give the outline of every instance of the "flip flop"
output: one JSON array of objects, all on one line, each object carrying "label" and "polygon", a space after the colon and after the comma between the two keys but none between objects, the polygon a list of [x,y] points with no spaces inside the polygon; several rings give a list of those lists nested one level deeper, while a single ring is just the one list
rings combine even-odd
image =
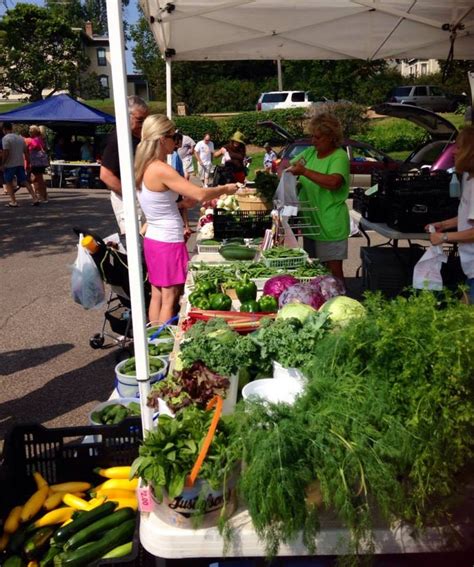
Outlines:
[{"label": "flip flop", "polygon": [[18,206],[18,204],[16,203],[8,203],[5,205],[6,207],[17,208]]},{"label": "flip flop", "polygon": [[36,201],[32,203],[32,206],[38,206],[40,205],[40,201]]}]

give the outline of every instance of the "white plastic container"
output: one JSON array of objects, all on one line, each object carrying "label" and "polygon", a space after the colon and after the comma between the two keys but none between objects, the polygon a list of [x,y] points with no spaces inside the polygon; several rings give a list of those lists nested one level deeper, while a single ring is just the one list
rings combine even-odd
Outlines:
[{"label": "white plastic container", "polygon": [[[122,373],[121,370],[127,361],[127,359],[117,364],[115,368],[116,382],[116,387],[119,397],[129,398],[130,397],[139,397],[139,389],[138,382],[135,375],[127,375]],[[166,376],[168,364],[168,360],[164,357],[151,357],[149,358],[159,359],[163,365],[162,369],[158,372],[150,374],[150,382],[153,383],[162,379]]]},{"label": "white plastic container", "polygon": [[292,380],[298,382],[303,388],[306,384],[306,378],[299,369],[292,367],[287,368],[275,361],[273,361],[273,378],[280,380]]},{"label": "white plastic container", "polygon": [[234,410],[237,400],[239,379],[237,373],[229,377],[230,385],[225,399],[223,400],[222,415],[228,415],[234,412]]},{"label": "white plastic container", "polygon": [[135,397],[128,397],[126,398],[120,398],[110,399],[104,402],[99,403],[89,414],[88,418],[89,424],[94,425],[104,425],[100,423],[93,420],[92,415],[93,413],[102,411],[107,406],[120,404],[127,407],[131,403],[139,403],[139,400]]},{"label": "white plastic container", "polygon": [[295,380],[276,380],[272,378],[265,378],[252,381],[242,388],[242,395],[244,400],[248,400],[255,398],[272,403],[285,403],[291,405],[295,402],[296,398],[303,392],[303,386]]}]

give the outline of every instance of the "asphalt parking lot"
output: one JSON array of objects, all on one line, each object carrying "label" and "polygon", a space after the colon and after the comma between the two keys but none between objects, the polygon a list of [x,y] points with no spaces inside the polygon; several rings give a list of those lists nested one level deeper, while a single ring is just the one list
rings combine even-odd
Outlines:
[{"label": "asphalt parking lot", "polygon": [[[2,195],[0,206],[0,283],[1,354],[0,359],[0,440],[7,430],[18,423],[38,422],[48,426],[69,426],[87,424],[88,414],[97,403],[108,398],[114,387],[114,368],[117,349],[93,350],[89,345],[89,337],[101,329],[104,309],[88,311],[73,302],[70,293],[70,266],[75,261],[77,238],[71,228],[75,226],[87,228],[105,236],[114,233],[116,229],[107,191],[92,189],[52,189],[48,204],[32,208],[29,196],[23,188],[18,194],[19,208],[13,209],[3,206],[8,200]],[[360,290],[360,279],[354,278],[359,263],[359,247],[365,243],[365,238],[351,238],[350,243],[350,256],[346,264],[349,288],[356,296]]]}]

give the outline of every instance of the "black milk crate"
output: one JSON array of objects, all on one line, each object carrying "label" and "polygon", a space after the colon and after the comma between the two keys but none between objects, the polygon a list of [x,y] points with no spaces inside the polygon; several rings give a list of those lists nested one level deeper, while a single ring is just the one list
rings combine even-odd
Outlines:
[{"label": "black milk crate", "polygon": [[[32,475],[37,470],[51,484],[72,481],[85,481],[95,485],[99,484],[101,478],[92,471],[97,467],[103,468],[130,465],[138,455],[138,450],[142,437],[142,427],[140,418],[129,418],[116,425],[106,426],[85,426],[54,428],[50,429],[38,424],[17,425],[6,435],[0,469],[0,517],[4,517],[13,506],[23,504],[37,488]],[[103,565],[141,566],[144,552],[139,543],[138,519],[135,532],[132,553],[120,559],[111,559],[94,562],[94,566]]]},{"label": "black milk crate", "polygon": [[451,174],[446,171],[439,171],[431,172],[427,171],[415,172],[379,171],[374,171],[371,177],[371,185],[378,184],[378,193],[390,195],[394,190],[411,191],[409,192],[419,191],[423,192],[437,190],[443,193],[449,194],[449,185],[451,178]]},{"label": "black milk crate", "polygon": [[452,199],[447,196],[441,197],[437,194],[419,197],[415,196],[411,197],[394,197],[391,201],[388,211],[387,225],[401,232],[421,233],[425,231],[425,226],[430,223],[440,221],[457,216],[458,207],[459,203],[457,199]]},{"label": "black milk crate", "polygon": [[272,220],[270,211],[235,211],[231,212],[224,209],[215,208],[213,212],[214,236],[215,240],[221,240],[234,237],[251,238],[255,238],[264,236],[265,230],[271,228],[272,224]]},{"label": "black milk crate", "polygon": [[365,195],[365,189],[361,188],[355,188],[353,194],[353,202],[352,206],[355,211],[359,212],[364,219],[373,222],[385,223],[387,220],[387,215],[388,211],[386,203],[386,199],[384,195],[379,195],[378,192],[372,195]]},{"label": "black milk crate", "polygon": [[407,248],[393,247],[379,247],[361,247],[360,251],[360,255],[362,262],[362,271],[363,285],[366,290],[373,291],[381,291],[386,297],[395,297],[401,293],[403,289],[412,285],[413,271],[415,265],[424,253],[425,249],[418,246],[411,246]]}]

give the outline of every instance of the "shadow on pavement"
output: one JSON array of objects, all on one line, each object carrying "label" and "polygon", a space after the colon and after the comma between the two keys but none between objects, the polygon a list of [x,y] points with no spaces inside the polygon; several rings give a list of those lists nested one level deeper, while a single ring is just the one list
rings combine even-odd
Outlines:
[{"label": "shadow on pavement", "polygon": [[0,404],[0,439],[4,438],[7,431],[14,426],[23,423],[39,422],[44,423],[83,406],[91,401],[108,399],[114,387],[114,380],[113,369],[115,365],[115,352],[111,352],[105,356],[86,365],[55,377],[50,380],[41,387],[19,397]]},{"label": "shadow on pavement", "polygon": [[7,376],[23,370],[36,367],[74,348],[74,344],[58,344],[45,347],[4,352],[2,355],[2,364],[0,367],[0,376]]},{"label": "shadow on pavement", "polygon": [[109,198],[109,192],[105,191],[98,192],[94,195],[74,190],[60,195],[51,192],[49,202],[38,207],[32,207],[28,196],[20,195],[18,208],[10,208],[3,206],[4,202],[0,200],[0,234],[2,234],[2,245],[0,249],[0,258],[5,258],[14,254],[22,252],[27,248],[29,253],[38,256],[60,254],[77,242],[77,238],[72,231],[72,227],[76,225],[84,226],[87,221],[87,227],[100,234],[109,235],[117,229]]}]

